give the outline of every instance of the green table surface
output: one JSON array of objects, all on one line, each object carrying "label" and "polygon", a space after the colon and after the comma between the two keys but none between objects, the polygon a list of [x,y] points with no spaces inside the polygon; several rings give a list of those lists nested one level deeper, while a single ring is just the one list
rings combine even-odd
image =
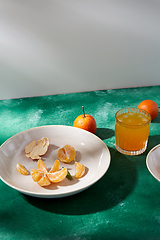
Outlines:
[{"label": "green table surface", "polygon": [[146,166],[146,157],[148,152],[155,146],[160,143],[160,114],[152,121],[147,149],[144,153],[138,156],[129,156],[119,153],[115,148],[115,136],[114,132],[115,124],[115,113],[120,109],[126,107],[137,107],[142,100],[148,99],[155,100],[160,107],[160,86],[150,86],[147,87],[105,90],[78,93],[64,94],[46,96],[4,100],[0,100],[0,144],[12,136],[24,130],[35,127],[46,125],[65,125],[72,126],[75,118],[82,113],[82,104],[85,108],[85,112],[90,114],[96,119],[97,125],[96,135],[103,140],[108,147],[111,154],[111,161],[109,169],[106,173],[100,180],[85,191],[69,197],[53,199],[43,199],[26,196],[11,188],[0,180],[0,239],[37,239],[42,240],[55,239],[70,240],[111,239],[145,239],[156,240],[160,239],[160,184],[149,172]]}]

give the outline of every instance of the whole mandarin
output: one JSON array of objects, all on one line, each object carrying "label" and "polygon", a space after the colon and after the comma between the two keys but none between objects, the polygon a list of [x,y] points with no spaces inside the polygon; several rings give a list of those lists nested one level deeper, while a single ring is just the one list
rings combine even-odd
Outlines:
[{"label": "whole mandarin", "polygon": [[159,110],[157,103],[152,100],[145,100],[141,102],[138,106],[139,109],[142,109],[146,111],[150,114],[151,118],[151,120],[155,119],[157,117]]},{"label": "whole mandarin", "polygon": [[83,114],[78,116],[75,120],[73,124],[74,127],[80,128],[88,131],[94,134],[96,131],[97,127],[95,119],[93,118],[94,117],[88,114],[85,114],[83,105],[82,107],[83,111]]}]

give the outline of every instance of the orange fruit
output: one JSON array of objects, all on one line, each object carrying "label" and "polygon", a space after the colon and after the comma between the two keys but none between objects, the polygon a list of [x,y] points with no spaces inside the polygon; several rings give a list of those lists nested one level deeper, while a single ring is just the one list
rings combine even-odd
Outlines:
[{"label": "orange fruit", "polygon": [[88,114],[85,114],[83,105],[82,107],[83,111],[83,114],[78,116],[74,121],[73,126],[74,127],[80,128],[90,132],[94,134],[96,131],[97,127],[95,119],[93,118],[94,117]]},{"label": "orange fruit", "polygon": [[59,170],[59,160],[58,159],[56,160],[55,161],[50,171],[49,170],[50,173],[55,172]]},{"label": "orange fruit", "polygon": [[50,181],[56,183],[60,182],[65,179],[68,171],[67,172],[67,168],[63,168],[59,171],[58,171],[50,173],[51,172],[47,173],[47,175]]},{"label": "orange fruit", "polygon": [[151,120],[155,119],[157,117],[159,110],[157,103],[151,100],[145,100],[141,102],[138,106],[139,109],[142,109],[146,111],[150,114],[151,118]]},{"label": "orange fruit", "polygon": [[80,162],[75,162],[75,178],[81,178],[85,173],[85,166],[84,165],[79,163]]},{"label": "orange fruit", "polygon": [[74,160],[76,156],[76,152],[74,148],[75,147],[73,147],[70,145],[66,144],[66,145],[58,150],[58,154],[57,155],[60,161],[61,160],[62,162],[69,163]]},{"label": "orange fruit", "polygon": [[29,175],[29,171],[21,164],[19,162],[16,166],[17,169],[20,174],[25,175]]}]

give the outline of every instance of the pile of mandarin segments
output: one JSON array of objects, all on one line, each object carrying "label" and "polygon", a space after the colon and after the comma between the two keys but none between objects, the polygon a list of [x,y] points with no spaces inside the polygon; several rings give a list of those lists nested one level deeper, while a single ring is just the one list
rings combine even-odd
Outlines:
[{"label": "pile of mandarin segments", "polygon": [[[41,156],[46,154],[47,150],[48,150],[49,144],[48,144],[49,140],[47,139],[42,138],[42,139],[37,141],[35,144],[35,140],[27,145],[25,149],[26,156],[29,158],[29,157],[34,160],[38,160],[37,169],[31,169],[31,171],[27,170],[22,164],[18,163],[16,167],[18,172],[23,175],[31,175],[34,182],[38,183],[41,187],[45,187],[48,186],[53,183],[58,183],[62,181],[66,178],[68,173],[68,168],[64,167],[60,169],[59,167],[60,165],[60,161],[67,164],[75,160],[76,155],[76,151],[73,146],[72,146],[68,144],[60,148],[59,149],[57,155],[57,159],[55,160],[53,165],[52,165],[50,170],[48,170],[44,162],[41,158]],[[79,162],[75,162],[74,167],[75,165],[75,172],[74,177],[76,178],[80,178],[84,176],[85,172],[85,166]],[[35,159],[31,157],[34,155]],[[47,146],[46,148],[46,141],[48,145]]]}]

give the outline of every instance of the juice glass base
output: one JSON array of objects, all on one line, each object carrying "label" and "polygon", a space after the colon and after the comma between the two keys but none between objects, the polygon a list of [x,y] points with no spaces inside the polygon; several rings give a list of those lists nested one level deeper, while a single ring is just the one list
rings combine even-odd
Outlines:
[{"label": "juice glass base", "polygon": [[142,149],[134,151],[129,151],[122,149],[115,144],[116,149],[121,153],[127,155],[132,155],[133,156],[142,154],[144,151],[145,153],[145,151],[147,147],[147,143],[146,141],[145,147]]}]

